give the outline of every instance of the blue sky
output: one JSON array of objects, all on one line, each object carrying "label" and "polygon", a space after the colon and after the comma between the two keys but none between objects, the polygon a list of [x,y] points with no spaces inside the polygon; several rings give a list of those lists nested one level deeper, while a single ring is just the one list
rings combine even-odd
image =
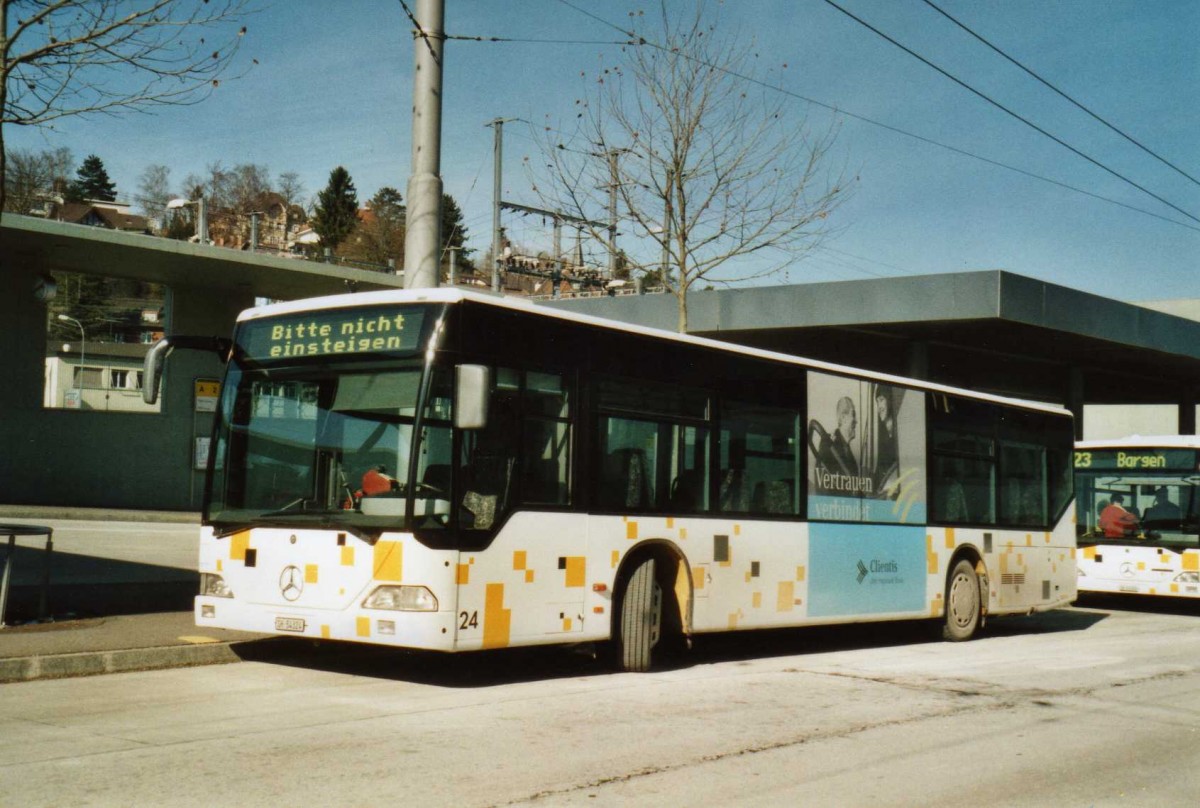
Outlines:
[{"label": "blue sky", "polygon": [[[1096,199],[844,116],[834,159],[859,177],[852,198],[836,214],[837,236],[770,283],[838,280],[997,268],[1133,301],[1198,296],[1199,225],[997,110],[820,0],[739,0],[722,4],[722,20],[755,42],[764,64],[788,64],[781,81],[788,92],[1189,225],[1175,224]],[[91,152],[101,156],[122,197],[132,197],[140,174],[151,162],[169,165],[175,183],[217,161],[228,167],[246,161],[299,173],[311,198],[338,164],[349,169],[363,202],[384,184],[405,190],[410,167],[411,34],[399,0],[262,0],[243,43],[241,58],[260,62],[239,79],[225,82],[204,104],[143,114],[63,120],[51,130],[7,130],[10,147],[72,149],[78,161]],[[1200,178],[1200,3],[1193,0],[935,0],[940,7],[1184,171]],[[577,42],[617,40],[617,32],[558,0],[446,0],[446,33],[550,42],[446,43],[442,168],[446,188],[463,207],[473,246],[482,253],[490,240],[492,181],[492,118],[503,117],[536,122],[568,116],[582,89],[580,73],[617,58],[617,47]],[[839,4],[973,86],[1116,171],[1200,218],[1200,188],[1078,111],[918,0],[838,0]],[[538,207],[521,168],[522,157],[537,155],[526,125],[506,125],[504,199]],[[631,10],[656,7],[654,2],[571,0],[594,15],[622,26]],[[790,98],[789,111],[819,128],[830,123],[830,111]],[[541,236],[513,220],[513,233],[531,240]]]}]

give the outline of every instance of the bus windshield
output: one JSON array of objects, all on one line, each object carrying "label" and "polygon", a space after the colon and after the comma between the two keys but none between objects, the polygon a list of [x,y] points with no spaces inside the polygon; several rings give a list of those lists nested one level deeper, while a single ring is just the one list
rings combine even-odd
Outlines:
[{"label": "bus windshield", "polygon": [[1125,543],[1150,543],[1174,546],[1178,549],[1200,546],[1200,475],[1196,470],[1196,451],[1189,449],[1092,449],[1075,453],[1078,506],[1077,529],[1080,540]]},{"label": "bus windshield", "polygon": [[[325,370],[268,373],[234,367],[227,376],[227,404],[218,432],[207,518],[212,524],[236,529],[240,525],[265,522],[336,523],[368,530],[402,524],[406,511],[406,485],[422,371],[420,367],[335,373]],[[435,371],[423,426],[415,513],[426,527],[444,526],[449,509],[448,480],[434,481],[438,467],[449,468],[451,442],[449,373]]]},{"label": "bus windshield", "polygon": [[[414,438],[420,437],[412,510],[417,527],[445,527],[449,510],[449,475],[439,475],[439,469],[450,469],[453,373],[446,367],[425,365],[424,343],[437,336],[427,307],[343,309],[252,321],[239,328],[218,414],[205,519],[221,532],[262,524],[332,525],[371,532],[403,525],[409,511],[408,486]],[[422,418],[416,418],[422,394],[425,402]]]}]

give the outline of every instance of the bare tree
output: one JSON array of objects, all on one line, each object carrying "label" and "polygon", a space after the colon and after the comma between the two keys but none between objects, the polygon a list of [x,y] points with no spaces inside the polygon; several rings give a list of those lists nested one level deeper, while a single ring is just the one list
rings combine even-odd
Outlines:
[{"label": "bare tree", "polygon": [[290,234],[295,223],[304,221],[305,215],[299,200],[304,191],[304,186],[296,171],[287,171],[279,174],[276,180],[275,190],[283,199],[285,207],[285,232]]},{"label": "bare tree", "polygon": [[694,14],[681,16],[677,5],[663,1],[658,15],[659,31],[651,34],[640,15],[619,64],[599,67],[592,90],[577,102],[575,130],[567,135],[547,126],[542,142],[551,184],[535,188],[546,206],[588,221],[612,222],[612,231],[592,225],[592,234],[617,255],[612,208],[633,226],[621,234],[620,251],[636,270],[657,275],[678,300],[678,329],[686,332],[688,291],[701,281],[728,283],[774,274],[799,259],[825,235],[829,216],[846,197],[843,183],[824,168],[837,135],[834,127],[815,134],[784,103],[783,97],[755,78],[758,56],[710,14],[711,4],[697,2]]},{"label": "bare tree", "polygon": [[3,206],[5,166],[3,133],[6,125],[42,125],[66,116],[139,110],[160,105],[196,104],[211,93],[231,64],[245,27],[241,25],[251,0],[5,0],[0,0],[0,210]]},{"label": "bare tree", "polygon": [[169,182],[170,170],[166,165],[152,164],[143,171],[139,178],[138,190],[135,195],[135,201],[148,219],[156,220],[159,231],[165,229],[167,205],[172,198]]},{"label": "bare tree", "polygon": [[35,152],[23,149],[15,149],[9,155],[9,165],[6,177],[7,193],[5,199],[6,209],[16,213],[29,214],[44,206],[55,197],[56,186],[66,186],[66,176],[73,161],[69,148],[61,148],[54,151]]},{"label": "bare tree", "polygon": [[240,213],[247,213],[261,205],[263,196],[273,191],[268,168],[264,165],[252,164],[238,164],[229,173],[229,181],[230,207]]},{"label": "bare tree", "polygon": [[297,172],[293,171],[279,173],[275,185],[277,193],[281,196],[288,207],[299,204],[299,200],[304,191],[304,187]]}]

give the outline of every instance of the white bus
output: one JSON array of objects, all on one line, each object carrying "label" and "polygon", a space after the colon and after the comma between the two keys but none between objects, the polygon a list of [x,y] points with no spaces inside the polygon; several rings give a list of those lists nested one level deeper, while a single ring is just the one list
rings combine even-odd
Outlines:
[{"label": "white bus", "polygon": [[1081,592],[1138,594],[1200,599],[1200,440],[1197,436],[1133,437],[1116,440],[1078,442],[1074,460],[1078,497],[1079,588]]},{"label": "white bus", "polygon": [[1071,415],[1062,410],[584,316],[519,301],[448,289],[349,295],[265,306],[242,313],[232,340],[167,338],[146,359],[150,396],[170,347],[212,347],[228,358],[209,461],[200,552],[202,590],[194,605],[198,625],[448,651],[611,640],[624,670],[646,670],[658,653],[704,632],[915,618],[942,619],[948,639],[969,639],[987,616],[1063,607],[1076,597]]}]

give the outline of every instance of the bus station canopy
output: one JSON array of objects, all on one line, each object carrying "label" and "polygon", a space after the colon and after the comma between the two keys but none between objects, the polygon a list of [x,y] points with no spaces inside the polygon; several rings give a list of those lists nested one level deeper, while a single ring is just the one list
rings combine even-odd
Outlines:
[{"label": "bus station canopy", "polygon": [[403,288],[402,278],[392,274],[236,250],[101,228],[46,220],[34,217],[5,214],[0,232],[0,257],[9,268],[17,263],[28,269],[82,273],[159,283],[175,288],[199,287],[216,292],[237,293],[248,298],[297,299],[361,290]]},{"label": "bus station canopy", "polygon": [[[1200,321],[999,270],[765,287],[697,291],[689,295],[688,332],[854,366],[986,391],[1069,404],[1081,398],[1088,403],[1185,403],[1193,400],[1200,377]],[[643,295],[560,301],[553,305],[648,326],[673,329],[678,319],[674,295]]]}]

